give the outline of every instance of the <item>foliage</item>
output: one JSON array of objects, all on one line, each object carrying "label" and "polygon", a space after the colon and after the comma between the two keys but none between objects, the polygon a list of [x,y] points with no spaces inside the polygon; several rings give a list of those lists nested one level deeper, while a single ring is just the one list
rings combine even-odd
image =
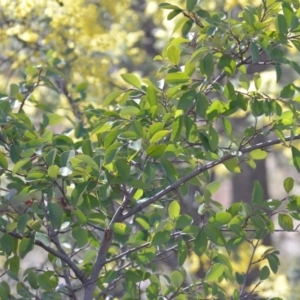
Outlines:
[{"label": "foliage", "polygon": [[[282,183],[287,194],[284,199],[265,199],[259,181],[254,182],[251,205],[241,202],[232,204],[226,211],[212,196],[221,184],[211,180],[209,171],[221,165],[234,174],[241,172],[243,162],[255,168],[257,160],[265,159],[272,146],[278,144],[290,149],[295,168],[300,172],[300,154],[296,141],[300,137],[297,125],[298,115],[299,87],[292,81],[273,95],[260,92],[264,83],[259,72],[250,77],[246,72],[246,65],[270,65],[276,70],[277,82],[281,80],[283,65],[300,74],[300,66],[286,55],[286,49],[292,45],[300,52],[299,35],[299,1],[264,1],[259,7],[246,7],[236,19],[223,14],[206,11],[195,0],[187,0],[185,8],[163,2],[160,7],[169,11],[168,20],[178,16],[174,30],[182,35],[171,40],[156,59],[164,62],[157,75],[160,81],[141,80],[132,74],[123,74],[122,78],[130,88],[107,95],[101,110],[90,105],[83,113],[83,123],[76,127],[76,140],[63,133],[55,135],[50,128],[61,121],[60,116],[45,110],[41,123],[28,117],[24,110],[24,102],[33,101],[30,94],[40,86],[49,86],[63,75],[53,67],[30,66],[26,69],[23,83],[11,85],[9,94],[2,93],[0,105],[1,131],[0,141],[2,148],[0,155],[2,183],[0,230],[0,250],[5,259],[5,273],[16,282],[16,294],[23,299],[63,299],[67,294],[70,299],[76,299],[82,290],[84,300],[101,299],[108,295],[120,292],[120,299],[139,299],[144,296],[149,299],[241,299],[255,295],[257,289],[272,273],[276,273],[280,264],[277,250],[272,248],[266,250],[257,261],[253,259],[261,239],[276,231],[274,217],[278,219],[279,227],[286,231],[297,230],[293,222],[300,219],[300,197],[291,193],[295,180],[289,177]],[[202,224],[194,224],[190,216],[182,213],[182,199],[191,184],[201,186],[202,194],[195,198]],[[253,247],[247,269],[235,272],[230,261],[231,253],[245,241]],[[49,268],[38,269],[31,267],[21,272],[20,263],[35,247],[41,248],[48,256]],[[202,278],[194,278],[185,271],[185,264],[191,251],[210,262]],[[246,280],[252,266],[260,263],[261,267],[257,284],[252,290],[246,291]],[[169,254],[175,251],[178,264],[169,272],[162,273],[157,264],[163,262]],[[14,299],[9,285],[3,280],[0,285],[0,299]],[[245,115],[248,121],[237,131],[232,120]],[[251,145],[252,140],[260,134],[271,138],[267,142]],[[222,288],[225,281],[233,286],[232,290]],[[262,60],[263,54],[267,54],[268,60]]]}]

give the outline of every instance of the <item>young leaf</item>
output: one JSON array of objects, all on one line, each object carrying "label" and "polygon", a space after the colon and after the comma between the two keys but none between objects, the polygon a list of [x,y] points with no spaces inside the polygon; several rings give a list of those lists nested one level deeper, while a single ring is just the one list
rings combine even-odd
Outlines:
[{"label": "young leaf", "polygon": [[177,66],[179,64],[180,58],[180,51],[177,46],[174,45],[170,45],[167,50],[167,56],[172,64],[173,64]]},{"label": "young leaf", "polygon": [[223,264],[219,263],[215,263],[215,264],[211,266],[211,267],[207,272],[205,278],[206,281],[212,281],[216,280],[222,275],[224,271],[224,267]]},{"label": "young leaf", "polygon": [[168,208],[169,219],[172,220],[173,220],[179,216],[180,212],[180,206],[178,202],[178,201],[175,200],[171,202]]},{"label": "young leaf", "polygon": [[189,82],[190,78],[186,73],[178,72],[176,73],[168,73],[170,74],[166,75],[165,80],[168,84],[172,85],[185,83]]},{"label": "young leaf", "polygon": [[254,82],[256,90],[259,90],[260,86],[261,88],[262,81],[261,77],[259,73],[255,73],[253,78],[254,80]]},{"label": "young leaf", "polygon": [[131,85],[132,85],[138,89],[141,89],[141,85],[140,81],[137,76],[136,76],[132,74],[122,74],[121,76],[125,82]]},{"label": "young leaf", "polygon": [[284,188],[287,193],[288,193],[293,189],[294,183],[294,179],[290,177],[287,177],[284,181]]},{"label": "young leaf", "polygon": [[288,215],[287,214],[279,213],[278,216],[278,221],[281,228],[288,231],[293,231],[294,227],[292,218]]}]

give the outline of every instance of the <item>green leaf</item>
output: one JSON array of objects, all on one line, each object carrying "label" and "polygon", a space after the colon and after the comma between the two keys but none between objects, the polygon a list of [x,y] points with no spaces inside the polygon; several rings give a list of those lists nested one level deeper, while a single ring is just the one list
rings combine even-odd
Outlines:
[{"label": "green leaf", "polygon": [[252,56],[252,63],[257,63],[259,60],[259,49],[257,45],[253,42],[251,42],[250,48]]},{"label": "green leaf", "polygon": [[76,185],[71,194],[71,203],[73,206],[77,206],[79,202],[80,204],[82,200],[82,196],[86,189],[88,185],[88,182],[84,181]]},{"label": "green leaf", "polygon": [[24,258],[28,252],[32,251],[34,247],[34,243],[35,237],[33,233],[30,237],[31,238],[23,238],[20,243],[18,249],[20,258]]},{"label": "green leaf", "polygon": [[285,18],[284,15],[278,14],[276,18],[275,19],[275,24],[277,32],[278,32],[283,35],[286,35],[287,33],[287,23]]},{"label": "green leaf", "polygon": [[146,151],[147,155],[148,155],[153,158],[156,159],[160,158],[164,153],[167,146],[166,144],[160,144],[156,145],[150,145],[147,149]]},{"label": "green leaf", "polygon": [[93,154],[92,143],[90,139],[87,139],[83,141],[82,146],[82,150],[83,154],[84,154],[88,156],[93,157]]},{"label": "green leaf", "polygon": [[280,93],[280,97],[285,98],[292,98],[295,94],[295,89],[293,84],[289,84],[287,85],[282,89]]},{"label": "green leaf", "polygon": [[258,205],[256,204],[261,204],[261,203],[263,200],[263,196],[264,194],[263,189],[259,181],[255,180],[254,182],[252,196],[252,203]]},{"label": "green leaf", "polygon": [[255,73],[253,77],[255,86],[257,91],[258,89],[259,91],[259,89],[261,86],[262,82],[261,77],[259,73]]},{"label": "green leaf", "polygon": [[181,8],[180,10],[174,10],[169,13],[167,17],[167,20],[171,20],[175,17],[182,12]]},{"label": "green leaf", "polygon": [[185,73],[181,72],[176,72],[178,73],[170,73],[166,75],[165,80],[168,84],[172,85],[179,84],[188,83],[190,81],[190,77]]},{"label": "green leaf", "polygon": [[0,167],[5,168],[3,169],[7,169],[8,167],[8,162],[6,156],[2,153],[4,152],[0,152]]},{"label": "green leaf", "polygon": [[267,152],[267,151],[259,149],[256,149],[250,152],[250,154],[251,158],[255,160],[262,160],[266,158],[268,153]]},{"label": "green leaf", "polygon": [[88,241],[88,232],[87,230],[80,227],[76,227],[72,229],[72,236],[76,241],[78,247],[81,248],[87,245]]},{"label": "green leaf", "polygon": [[223,161],[224,166],[231,172],[236,173],[240,173],[241,171],[239,164],[239,161],[237,157],[234,157],[230,159],[225,161],[224,163]]},{"label": "green leaf", "polygon": [[143,127],[140,121],[136,120],[133,120],[132,123],[132,127],[134,131],[139,137],[143,138],[144,136],[144,132]]},{"label": "green leaf", "polygon": [[287,193],[288,193],[293,189],[294,185],[294,179],[290,177],[287,177],[284,181],[284,188]]},{"label": "green leaf", "polygon": [[172,272],[170,277],[171,279],[171,281],[174,285],[176,289],[178,289],[182,286],[184,279],[182,275],[179,271],[176,270]]},{"label": "green leaf", "polygon": [[179,64],[180,58],[180,51],[177,46],[174,45],[170,45],[167,50],[167,56],[172,64],[173,64],[177,66]]},{"label": "green leaf", "polygon": [[109,164],[114,160],[115,156],[119,150],[122,145],[122,144],[118,142],[111,145],[106,149],[104,158],[105,164]]},{"label": "green leaf", "polygon": [[43,273],[39,275],[38,275],[37,279],[38,283],[43,290],[45,290],[52,291],[53,294],[53,291],[57,286],[58,280],[58,278],[53,274],[54,272],[52,271],[47,271]]},{"label": "green leaf", "polygon": [[148,247],[148,248],[141,250],[138,254],[136,258],[137,263],[141,265],[147,264],[151,262],[154,258],[156,254],[156,248],[154,247]]},{"label": "green leaf", "polygon": [[279,213],[278,216],[278,221],[281,228],[288,231],[293,231],[294,227],[292,218],[288,215],[287,214]]},{"label": "green leaf", "polygon": [[249,90],[250,85],[250,81],[248,75],[244,74],[241,74],[239,78],[239,83],[241,86],[242,87],[247,90]]},{"label": "green leaf", "polygon": [[270,271],[268,267],[266,266],[265,266],[260,270],[259,275],[260,280],[266,280],[270,275]]},{"label": "green leaf", "polygon": [[224,271],[224,267],[223,264],[217,263],[213,264],[215,265],[210,266],[212,267],[207,271],[205,278],[206,281],[212,281],[216,280],[222,275]]},{"label": "green leaf", "polygon": [[186,3],[186,8],[188,11],[192,11],[194,9],[198,2],[198,0],[187,0]]},{"label": "green leaf", "polygon": [[172,220],[173,220],[179,216],[180,212],[180,206],[178,202],[178,201],[175,200],[171,202],[168,208],[169,219]]},{"label": "green leaf", "polygon": [[178,265],[181,266],[185,263],[188,253],[187,245],[183,239],[179,239],[177,247],[178,259]]},{"label": "green leaf", "polygon": [[126,119],[130,119],[133,116],[137,115],[140,111],[140,109],[138,107],[134,106],[126,106],[122,108],[120,112],[120,116]]},{"label": "green leaf", "polygon": [[183,37],[187,37],[187,36],[191,29],[194,23],[194,21],[190,19],[187,19],[187,20],[183,25],[181,29],[181,33]]},{"label": "green leaf", "polygon": [[184,117],[182,115],[178,117],[177,117],[173,123],[172,128],[171,137],[171,141],[175,141],[179,139],[182,130],[183,122]]},{"label": "green leaf", "polygon": [[135,283],[139,282],[143,280],[143,272],[140,270],[132,268],[131,268],[127,270],[126,269],[125,275],[126,273],[125,278]]},{"label": "green leaf", "polygon": [[276,78],[276,82],[277,84],[280,80],[282,75],[282,70],[279,64],[275,64]]},{"label": "green leaf", "polygon": [[50,166],[54,164],[55,158],[57,153],[57,149],[55,148],[50,151],[49,152],[46,156],[45,159],[47,166]]},{"label": "green leaf", "polygon": [[192,105],[197,96],[195,90],[189,90],[189,91],[185,93],[180,97],[177,108],[178,110],[182,110],[185,111],[189,109]]},{"label": "green leaf", "polygon": [[63,117],[60,115],[53,113],[51,114],[47,114],[48,121],[48,125],[53,126],[51,125],[55,125],[59,123],[60,123]]},{"label": "green leaf", "polygon": [[209,128],[208,139],[211,151],[213,152],[217,150],[218,148],[219,139],[219,135],[216,131],[211,125]]},{"label": "green leaf", "polygon": [[30,158],[25,158],[27,159],[23,159],[17,162],[14,166],[12,171],[12,175],[15,175],[20,170],[27,164],[30,162]]},{"label": "green leaf", "polygon": [[173,5],[169,3],[161,3],[157,6],[160,8],[165,9],[169,9],[180,10],[180,7],[179,7],[175,5]]},{"label": "green leaf", "polygon": [[267,255],[267,259],[270,267],[273,273],[276,274],[278,270],[278,268],[280,264],[280,262],[278,258],[275,254],[272,253],[272,254]]},{"label": "green leaf", "polygon": [[154,87],[150,85],[147,88],[147,99],[151,107],[152,106],[157,106],[158,104],[156,91]]},{"label": "green leaf", "polygon": [[215,214],[216,215],[212,217],[208,220],[212,223],[216,223],[216,225],[225,225],[229,223],[232,219],[232,215],[230,213],[226,212],[218,212]]},{"label": "green leaf", "polygon": [[220,246],[224,246],[226,243],[226,242],[221,232],[218,228],[213,225],[209,224],[208,223],[205,227],[205,232],[209,240],[215,244]]},{"label": "green leaf", "polygon": [[170,231],[166,230],[161,230],[163,231],[156,232],[153,236],[151,242],[151,246],[157,246],[165,244],[170,240],[171,236]]},{"label": "green leaf", "polygon": [[134,86],[135,87],[140,90],[141,89],[141,85],[140,81],[137,76],[136,76],[132,74],[122,74],[121,76],[124,81],[129,84]]},{"label": "green leaf", "polygon": [[191,216],[187,215],[181,215],[177,218],[175,226],[176,229],[182,229],[190,225],[191,225],[192,221],[193,220]]},{"label": "green leaf", "polygon": [[233,75],[236,69],[236,61],[233,59],[232,59],[225,55],[222,55],[219,60],[217,65],[218,69],[224,70],[225,73],[229,76]]},{"label": "green leaf", "polygon": [[200,63],[200,67],[202,67],[202,70],[204,74],[205,75],[209,78],[211,78],[214,73],[214,59],[213,54],[209,52],[203,58]]},{"label": "green leaf", "polygon": [[282,3],[282,5],[283,13],[287,23],[287,25],[289,28],[292,24],[293,19],[295,15],[293,10],[289,4],[287,3]]},{"label": "green leaf", "polygon": [[131,230],[129,226],[123,223],[114,223],[111,225],[111,229],[117,234],[124,235],[129,235]]},{"label": "green leaf", "polygon": [[53,228],[59,230],[61,226],[63,214],[62,208],[56,203],[48,202],[49,219]]},{"label": "green leaf", "polygon": [[296,62],[290,61],[289,60],[289,64],[299,75],[300,73],[300,67]]},{"label": "green leaf", "polygon": [[153,144],[163,139],[164,138],[170,133],[169,130],[162,130],[157,132],[151,137],[151,138],[149,142],[151,143],[149,144]]},{"label": "green leaf", "polygon": [[8,234],[2,234],[4,235],[0,238],[0,242],[1,250],[3,250],[5,254],[10,255],[13,249],[13,238]]},{"label": "green leaf", "polygon": [[48,176],[53,179],[56,179],[58,176],[60,169],[57,165],[51,165],[48,169]]},{"label": "green leaf", "polygon": [[198,255],[200,256],[203,255],[207,248],[208,242],[207,237],[203,229],[201,229],[197,235],[194,244],[194,252]]},{"label": "green leaf", "polygon": [[264,114],[264,104],[263,106],[264,102],[262,101],[258,101],[255,97],[251,104],[251,110],[252,114],[256,117],[260,116]]},{"label": "green leaf", "polygon": [[222,182],[215,181],[210,183],[206,186],[206,188],[205,189],[209,191],[211,195],[212,195],[217,192],[220,187],[221,183]]},{"label": "green leaf", "polygon": [[196,100],[196,111],[198,116],[204,118],[206,117],[206,112],[209,106],[209,102],[207,98],[204,94],[200,92],[201,93],[197,93]]},{"label": "green leaf", "polygon": [[292,146],[291,149],[292,153],[293,163],[299,174],[300,172],[300,152],[296,147]]},{"label": "green leaf", "polygon": [[125,159],[118,159],[115,161],[115,165],[118,172],[118,175],[120,175],[124,181],[127,181],[130,175],[130,166]]},{"label": "green leaf", "polygon": [[111,93],[104,99],[103,104],[104,107],[107,106],[114,100],[123,93],[122,91],[117,91],[112,93]]},{"label": "green leaf", "polygon": [[18,221],[17,229],[19,233],[23,235],[25,229],[28,221],[30,220],[30,216],[27,214],[25,213],[21,215]]}]

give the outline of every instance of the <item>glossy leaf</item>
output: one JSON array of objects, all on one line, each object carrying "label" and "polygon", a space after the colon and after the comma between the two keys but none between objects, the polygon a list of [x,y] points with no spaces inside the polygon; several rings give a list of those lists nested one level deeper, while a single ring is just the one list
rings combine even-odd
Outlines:
[{"label": "glossy leaf", "polygon": [[173,220],[179,216],[180,212],[180,206],[178,202],[178,201],[175,200],[171,202],[168,208],[169,219],[172,220]]},{"label": "glossy leaf", "polygon": [[137,76],[136,76],[132,74],[122,74],[121,76],[125,82],[131,85],[132,85],[138,89],[141,89],[141,85],[140,81]]},{"label": "glossy leaf", "polygon": [[217,263],[213,265],[212,265],[210,269],[207,272],[205,278],[208,281],[213,281],[217,279],[223,274],[224,270],[224,266],[222,264],[218,263]]},{"label": "glossy leaf", "polygon": [[279,213],[278,216],[278,221],[281,228],[288,231],[292,231],[294,228],[293,222],[292,218],[288,215],[287,214]]},{"label": "glossy leaf", "polygon": [[190,77],[185,73],[179,72],[175,73],[171,73],[167,75],[166,75],[165,79],[167,83],[172,85],[179,84],[188,83],[190,81]]},{"label": "glossy leaf", "polygon": [[288,193],[293,189],[294,185],[294,179],[290,177],[287,177],[284,181],[284,188],[287,193]]}]

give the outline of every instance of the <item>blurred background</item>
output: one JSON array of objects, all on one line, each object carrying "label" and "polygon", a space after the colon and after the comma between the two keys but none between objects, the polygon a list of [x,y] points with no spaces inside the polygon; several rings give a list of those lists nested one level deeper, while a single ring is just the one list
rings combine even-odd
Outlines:
[{"label": "blurred background", "polygon": [[[57,119],[51,123],[54,131],[74,135],[74,124],[82,119],[81,110],[91,107],[100,108],[105,98],[109,93],[126,87],[119,74],[132,72],[142,78],[149,78],[153,81],[157,80],[157,71],[164,64],[160,61],[153,61],[153,57],[160,54],[165,44],[171,37],[176,19],[167,21],[168,11],[157,8],[158,4],[167,1],[151,0],[120,0],[116,1],[106,0],[101,1],[91,0],[0,0],[0,91],[12,91],[12,85],[26,79],[24,73],[30,65],[48,65],[56,68],[65,74],[65,78],[57,79],[51,87],[54,93],[49,93],[48,89],[39,88],[23,108],[29,115],[34,116],[37,123],[43,118],[40,108],[58,115]],[[221,182],[221,189],[212,197],[226,206],[235,201],[251,201],[253,184],[254,180],[259,180],[264,190],[265,199],[281,199],[287,196],[282,183],[287,176],[293,177],[297,184],[291,193],[300,193],[300,177],[292,165],[289,151],[278,146],[273,148],[267,159],[257,163],[256,169],[242,164],[242,174],[230,175],[224,167],[218,167],[212,175],[214,179]],[[264,240],[260,250],[265,251],[267,246],[273,246],[280,250],[281,266],[279,272],[260,288],[265,296],[279,296],[285,299],[299,299],[300,267],[300,233],[292,232],[288,233],[279,231]],[[300,83],[295,73],[288,71],[283,74],[281,81],[277,84],[274,68],[265,66],[259,68],[251,66],[248,70],[248,74],[261,72],[263,85],[261,92],[274,95],[288,82]],[[259,5],[262,1],[239,0],[201,0],[202,8],[211,11],[230,12],[232,16],[236,16],[244,5]],[[193,216],[196,222],[199,217],[193,203],[197,186],[184,197],[186,212]],[[246,246],[237,253],[236,268],[245,269],[248,263],[249,251]],[[193,274],[201,276],[201,261],[195,256],[191,255],[187,267]],[[245,115],[233,120],[236,127],[243,122],[251,122]],[[37,264],[36,256],[29,254],[27,260],[28,265]],[[185,1],[169,0],[170,3],[185,7]],[[292,47],[289,56],[295,56]],[[294,60],[300,62],[300,58],[296,56]],[[254,143],[263,141],[264,137],[261,138]],[[252,279],[255,280],[255,271]]]}]

